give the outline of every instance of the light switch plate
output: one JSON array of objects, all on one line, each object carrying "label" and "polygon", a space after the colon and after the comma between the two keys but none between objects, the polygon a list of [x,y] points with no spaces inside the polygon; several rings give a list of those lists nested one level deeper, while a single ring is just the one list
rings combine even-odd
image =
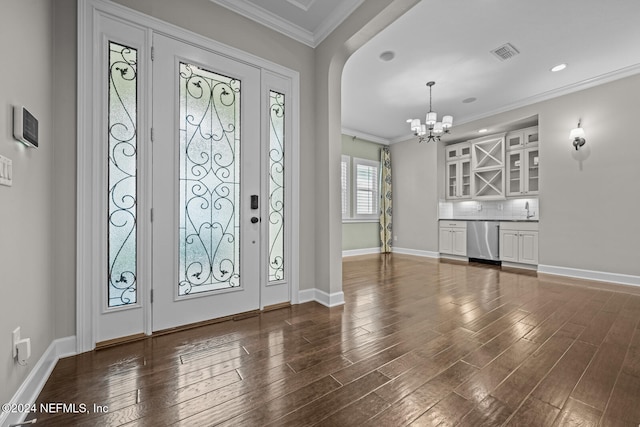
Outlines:
[{"label": "light switch plate", "polygon": [[12,186],[12,179],[13,175],[12,164],[12,160],[4,156],[0,156],[0,185]]}]

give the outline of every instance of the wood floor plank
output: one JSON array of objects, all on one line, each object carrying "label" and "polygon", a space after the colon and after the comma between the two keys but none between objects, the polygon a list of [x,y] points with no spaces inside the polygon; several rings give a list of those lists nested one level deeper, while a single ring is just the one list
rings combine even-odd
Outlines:
[{"label": "wood floor plank", "polygon": [[149,338],[59,360],[36,401],[108,405],[108,413],[77,414],[65,413],[37,413],[38,425],[57,426],[81,425],[128,426],[202,426],[313,425],[331,426],[460,425],[464,426],[525,425],[640,425],[640,412],[636,403],[640,390],[640,294],[629,287],[541,275],[474,263],[451,262],[397,254],[382,254],[348,258],[343,265],[344,306],[329,308],[313,302],[268,311],[253,317],[206,325]]},{"label": "wood floor plank", "polygon": [[335,413],[352,402],[360,399],[390,380],[385,376],[376,371],[371,373],[341,388],[330,394],[324,396],[292,412],[274,423],[279,426],[297,426],[312,425],[319,422]]},{"label": "wood floor plank", "polygon": [[464,416],[473,409],[474,404],[452,391],[448,396],[441,400],[417,419],[411,423],[411,427],[426,427],[439,426],[444,427],[456,425],[460,420]]},{"label": "wood floor plank", "polygon": [[567,337],[555,335],[544,344],[528,358],[501,384],[492,392],[492,396],[496,397],[506,404],[514,411],[526,399],[529,394],[547,374],[558,360],[572,344],[573,340]]},{"label": "wood floor plank", "polygon": [[583,374],[586,368],[590,362],[597,349],[595,346],[585,343],[577,341],[571,347],[562,357],[546,377],[533,392],[532,396],[559,409],[563,408],[564,405],[571,392]]},{"label": "wood floor plank", "polygon": [[594,427],[598,426],[602,415],[602,412],[581,402],[574,399],[570,398],[565,405],[561,413],[557,417],[553,425],[559,427]]},{"label": "wood floor plank", "polygon": [[533,397],[529,397],[513,415],[505,425],[514,427],[519,426],[527,426],[534,427],[538,426],[543,427],[551,425],[561,410],[547,403],[541,401]]}]

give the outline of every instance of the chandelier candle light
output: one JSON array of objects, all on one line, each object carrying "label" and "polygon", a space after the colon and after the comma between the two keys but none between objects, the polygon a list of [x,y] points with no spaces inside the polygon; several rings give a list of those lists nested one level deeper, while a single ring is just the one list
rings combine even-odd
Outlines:
[{"label": "chandelier candle light", "polygon": [[410,119],[406,121],[411,124],[411,129],[414,133],[414,135],[419,137],[418,141],[421,142],[439,141],[442,135],[450,132],[454,118],[450,115],[443,116],[441,122],[437,122],[437,113],[432,110],[432,88],[435,84],[435,81],[431,81],[426,84],[429,88],[430,99],[429,106],[429,111],[426,116],[425,124],[421,123],[420,119]]}]

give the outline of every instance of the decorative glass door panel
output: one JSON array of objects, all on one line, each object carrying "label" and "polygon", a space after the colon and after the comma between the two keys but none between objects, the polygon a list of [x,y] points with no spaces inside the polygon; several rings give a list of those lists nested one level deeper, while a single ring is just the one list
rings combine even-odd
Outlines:
[{"label": "decorative glass door panel", "polygon": [[155,56],[153,72],[154,132],[153,169],[153,331],[162,330],[259,309],[260,301],[260,272],[265,264],[260,257],[260,209],[252,206],[252,196],[260,196],[261,157],[260,136],[260,73],[258,69],[164,36],[154,35]]},{"label": "decorative glass door panel", "polygon": [[107,308],[113,308],[137,303],[137,159],[137,114],[138,108],[137,95],[138,91],[137,78],[137,49],[113,42],[108,43],[109,58],[108,122],[108,236],[108,275]]},{"label": "decorative glass door panel", "polygon": [[285,95],[271,90],[269,96],[269,127],[270,131],[269,144],[269,193],[268,216],[269,265],[268,278],[269,282],[284,280],[284,269],[285,250],[284,241],[285,199],[285,172],[284,168],[285,160],[284,156],[285,138]]},{"label": "decorative glass door panel", "polygon": [[236,79],[217,74],[192,64],[180,63],[179,74],[180,89],[179,132],[180,138],[179,213],[179,265],[178,296],[238,287],[240,282],[239,217],[237,211],[240,201],[240,104],[241,82]]}]

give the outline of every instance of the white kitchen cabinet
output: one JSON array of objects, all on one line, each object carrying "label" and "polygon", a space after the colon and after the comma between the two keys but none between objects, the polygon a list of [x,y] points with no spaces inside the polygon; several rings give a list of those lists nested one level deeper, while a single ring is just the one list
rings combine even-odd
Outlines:
[{"label": "white kitchen cabinet", "polygon": [[445,147],[446,173],[445,182],[446,188],[445,195],[446,199],[452,200],[467,199],[471,198],[471,147],[469,143],[463,142]]},{"label": "white kitchen cabinet", "polygon": [[507,196],[516,196],[537,195],[539,192],[539,181],[538,177],[539,169],[539,149],[535,147],[510,151],[506,152],[507,160]]},{"label": "white kitchen cabinet", "polygon": [[499,236],[500,257],[501,261],[523,264],[538,265],[538,223],[524,222],[501,222]]},{"label": "white kitchen cabinet", "polygon": [[439,226],[439,251],[441,254],[445,254],[461,256],[466,256],[467,234],[467,223],[464,221],[451,221],[441,220]]},{"label": "white kitchen cabinet", "polygon": [[445,154],[446,162],[455,161],[465,159],[470,159],[471,155],[471,148],[469,142],[459,143],[450,145],[445,147]]},{"label": "white kitchen cabinet", "polygon": [[505,135],[501,134],[486,138],[471,141],[472,163],[472,179],[471,188],[472,198],[478,200],[505,199],[505,149],[504,147]]},{"label": "white kitchen cabinet", "polygon": [[538,144],[539,137],[538,136],[538,128],[539,127],[535,126],[515,131],[508,132],[505,137],[505,148],[507,151],[517,149],[521,149],[536,145]]},{"label": "white kitchen cabinet", "polygon": [[469,159],[450,162],[446,162],[446,199],[467,199],[471,198],[471,160]]}]

